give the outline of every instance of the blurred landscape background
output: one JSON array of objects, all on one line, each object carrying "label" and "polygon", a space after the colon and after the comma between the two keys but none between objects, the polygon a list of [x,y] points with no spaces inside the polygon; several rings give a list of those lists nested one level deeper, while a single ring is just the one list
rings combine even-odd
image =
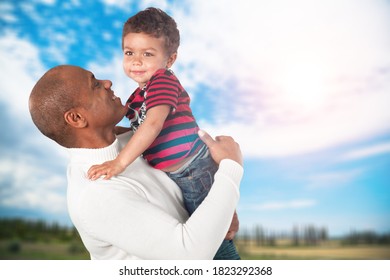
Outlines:
[{"label": "blurred landscape background", "polygon": [[[263,259],[274,260],[287,260],[291,259],[300,260],[390,260],[390,234],[380,234],[371,231],[361,232],[351,232],[347,235],[337,238],[330,237],[326,228],[319,228],[310,225],[301,228],[295,227],[290,231],[280,232],[269,231],[257,225],[252,231],[243,228],[235,239],[242,260],[259,260]],[[29,221],[22,219],[0,219],[0,260],[85,260],[90,259],[89,255],[84,246],[77,231],[74,227],[62,226],[56,223],[48,224],[43,221]]]},{"label": "blurred landscape background", "polygon": [[139,1],[125,0],[71,1],[53,0],[1,0],[0,5],[0,173],[0,259],[89,259],[67,213],[66,198],[66,181],[67,151],[40,134],[32,123],[28,110],[28,98],[33,85],[49,68],[61,64],[78,65],[94,72],[97,79],[111,79],[115,93],[124,102],[137,86],[122,73],[121,26],[131,15],[149,6],[160,7],[176,19],[181,35],[181,42],[177,60],[173,69],[191,96],[191,106],[200,126],[213,135],[232,135],[242,147],[245,161],[245,173],[241,186],[241,196],[237,211],[241,222],[237,242],[243,259],[389,259],[390,207],[390,51],[390,2],[386,0],[247,0],[226,2],[221,0],[149,0]]}]

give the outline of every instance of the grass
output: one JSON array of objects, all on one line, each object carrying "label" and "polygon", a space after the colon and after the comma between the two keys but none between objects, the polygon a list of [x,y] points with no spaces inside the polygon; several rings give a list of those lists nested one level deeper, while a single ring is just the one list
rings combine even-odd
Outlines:
[{"label": "grass", "polygon": [[248,244],[244,244],[239,242],[236,242],[238,249],[242,259],[248,259],[253,260],[257,259],[276,260],[390,260],[390,245],[383,246],[377,245],[361,245],[349,246],[343,245],[338,241],[330,241],[320,245],[314,246],[286,246],[282,245],[270,246],[255,246],[253,242]]},{"label": "grass", "polygon": [[55,241],[47,242],[33,242],[17,241],[13,240],[11,241],[0,241],[0,259],[5,260],[85,260],[90,259],[88,252],[85,249],[83,245],[76,242],[53,242]]}]

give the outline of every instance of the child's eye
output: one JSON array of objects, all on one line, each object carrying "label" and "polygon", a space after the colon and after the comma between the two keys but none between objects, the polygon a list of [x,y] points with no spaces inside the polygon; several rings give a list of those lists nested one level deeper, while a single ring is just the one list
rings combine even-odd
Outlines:
[{"label": "child's eye", "polygon": [[153,56],[153,54],[149,52],[145,52],[144,55],[144,56],[149,57]]},{"label": "child's eye", "polygon": [[130,56],[134,53],[130,51],[125,51],[124,55],[125,54],[126,56]]}]

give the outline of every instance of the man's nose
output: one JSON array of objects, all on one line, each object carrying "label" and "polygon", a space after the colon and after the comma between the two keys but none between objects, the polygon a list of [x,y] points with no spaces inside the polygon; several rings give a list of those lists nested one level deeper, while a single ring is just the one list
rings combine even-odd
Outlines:
[{"label": "man's nose", "polygon": [[110,89],[112,85],[112,82],[109,80],[104,80],[103,84],[104,82],[104,86],[106,89]]}]

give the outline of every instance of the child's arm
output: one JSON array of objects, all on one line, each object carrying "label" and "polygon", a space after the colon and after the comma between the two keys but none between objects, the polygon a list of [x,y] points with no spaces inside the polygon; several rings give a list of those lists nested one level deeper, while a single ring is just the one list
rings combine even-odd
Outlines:
[{"label": "child's arm", "polygon": [[164,123],[171,109],[171,107],[167,105],[160,105],[147,110],[146,118],[142,125],[141,124],[130,140],[119,154],[115,160],[105,162],[99,165],[93,165],[88,172],[88,179],[94,180],[104,175],[106,180],[124,171],[126,167],[130,164],[146,150],[154,141],[161,131]]}]

